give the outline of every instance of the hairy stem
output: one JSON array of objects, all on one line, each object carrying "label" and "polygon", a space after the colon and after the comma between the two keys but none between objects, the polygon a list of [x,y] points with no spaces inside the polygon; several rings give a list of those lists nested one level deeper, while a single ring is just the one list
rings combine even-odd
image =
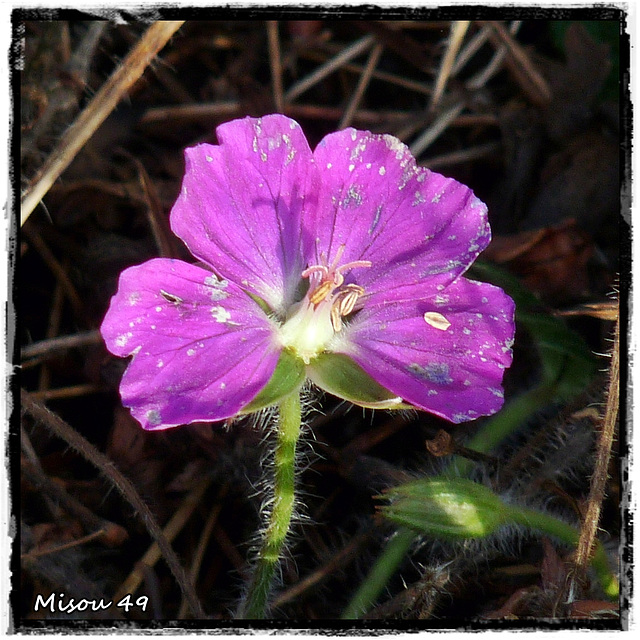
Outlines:
[{"label": "hairy stem", "polygon": [[289,529],[295,502],[295,453],[301,427],[301,407],[299,391],[297,390],[282,400],[279,406],[279,420],[274,458],[274,497],[273,506],[264,536],[254,572],[245,600],[241,604],[237,617],[243,619],[263,619],[266,615],[269,595],[275,574]]},{"label": "hairy stem", "polygon": [[356,619],[360,617],[373,605],[408,552],[411,545],[418,535],[415,531],[407,528],[401,528],[389,541],[384,551],[378,559],[352,599],[343,612],[341,619]]},{"label": "hairy stem", "polygon": [[[608,470],[615,434],[619,403],[619,345],[620,341],[618,320],[615,329],[614,345],[611,356],[610,379],[605,413],[597,447],[597,456],[591,484],[584,524],[575,557],[576,570],[574,574],[577,583],[584,578],[596,537],[602,503],[605,497],[606,486],[608,479]],[[596,556],[599,550],[595,548]],[[596,562],[594,556],[591,562]]]},{"label": "hairy stem", "polygon": [[[578,529],[553,516],[531,509],[508,505],[508,518],[514,522],[547,534],[569,545],[574,546],[579,545],[580,533]],[[611,570],[603,547],[599,540],[595,540],[591,562],[592,566],[596,573],[603,589],[607,596],[612,599],[617,599],[619,592],[619,586],[617,578]]]}]

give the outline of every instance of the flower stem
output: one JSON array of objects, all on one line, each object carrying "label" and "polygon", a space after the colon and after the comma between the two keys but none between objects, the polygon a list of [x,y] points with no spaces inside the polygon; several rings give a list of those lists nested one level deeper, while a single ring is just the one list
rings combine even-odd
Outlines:
[{"label": "flower stem", "polygon": [[[574,527],[557,518],[535,510],[508,504],[508,518],[512,521],[532,529],[540,531],[556,538],[562,542],[575,547],[580,540],[580,532]],[[608,597],[615,600],[619,595],[619,584],[614,572],[610,569],[605,551],[600,541],[596,540],[594,546],[594,550],[591,563],[604,591]]]},{"label": "flower stem", "polygon": [[357,619],[373,605],[382,592],[408,551],[418,534],[409,528],[401,528],[389,541],[385,549],[341,615],[341,619]]},{"label": "flower stem", "polygon": [[274,495],[273,506],[258,556],[254,573],[245,598],[236,617],[244,619],[263,619],[266,615],[268,598],[286,537],[288,533],[295,501],[294,487],[295,481],[295,461],[296,445],[300,434],[301,424],[301,407],[299,391],[297,390],[281,400],[279,407],[279,420],[274,461]]}]

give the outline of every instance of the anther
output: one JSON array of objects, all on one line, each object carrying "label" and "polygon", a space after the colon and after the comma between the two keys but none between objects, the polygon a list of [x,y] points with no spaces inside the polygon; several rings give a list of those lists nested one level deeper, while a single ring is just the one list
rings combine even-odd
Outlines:
[{"label": "anther", "polygon": [[309,300],[312,304],[316,305],[323,301],[331,292],[335,286],[333,282],[329,280],[324,280],[313,292],[309,297]]},{"label": "anther", "polygon": [[330,311],[330,317],[333,330],[337,333],[341,331],[343,325],[340,312],[337,306],[333,305]]},{"label": "anther", "polygon": [[[357,260],[338,266],[346,247],[342,243],[338,248],[331,265],[326,267],[327,255],[323,253],[320,258],[324,264],[316,265],[311,265],[301,272],[302,277],[310,279],[310,290],[308,296],[309,302],[314,305],[318,305],[332,294],[334,290],[342,286],[344,282],[343,272],[354,268],[369,267],[373,264],[368,260]],[[348,285],[345,289],[346,295],[336,299],[341,303],[336,318],[349,314],[353,308],[357,299],[365,291],[356,285]],[[313,278],[314,274],[319,274],[319,278]]]},{"label": "anther", "polygon": [[333,328],[336,333],[342,329],[343,324],[341,318],[351,313],[354,309],[357,301],[364,293],[364,288],[354,284],[348,284],[345,288],[336,295],[331,308],[331,320]]},{"label": "anther", "polygon": [[448,321],[446,317],[441,314],[437,312],[426,312],[423,317],[426,323],[435,328],[442,331],[446,331],[451,325],[451,322]]},{"label": "anther", "polygon": [[364,294],[364,288],[354,284],[349,284],[337,296],[334,304],[337,306],[341,316],[345,316],[352,312],[358,299]]}]

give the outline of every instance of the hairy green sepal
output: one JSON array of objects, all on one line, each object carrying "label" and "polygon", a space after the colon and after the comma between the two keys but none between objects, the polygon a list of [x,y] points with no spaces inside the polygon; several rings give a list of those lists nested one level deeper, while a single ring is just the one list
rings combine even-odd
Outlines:
[{"label": "hairy green sepal", "polygon": [[363,407],[383,409],[403,409],[412,408],[411,405],[403,403],[401,399],[378,383],[350,358],[342,354],[330,353],[323,353],[314,359],[307,368],[307,375],[317,386],[329,393]]},{"label": "hairy green sepal", "polygon": [[[407,528],[400,538],[400,551],[407,550],[411,539],[410,530],[442,540],[448,541],[483,538],[494,533],[501,525],[518,525],[549,535],[570,546],[577,546],[581,535],[579,529],[552,515],[505,501],[488,487],[464,478],[452,478],[436,477],[416,480],[390,489],[382,496],[391,503],[378,508],[383,516],[396,524]],[[619,584],[616,576],[609,566],[608,559],[601,542],[596,540],[591,563],[608,598],[616,600],[619,595]],[[351,607],[348,611],[352,614],[355,609]]]},{"label": "hairy green sepal", "polygon": [[301,386],[305,378],[305,365],[298,357],[286,350],[283,350],[273,374],[266,386],[261,391],[241,412],[244,414],[256,412],[264,408],[275,404]]}]

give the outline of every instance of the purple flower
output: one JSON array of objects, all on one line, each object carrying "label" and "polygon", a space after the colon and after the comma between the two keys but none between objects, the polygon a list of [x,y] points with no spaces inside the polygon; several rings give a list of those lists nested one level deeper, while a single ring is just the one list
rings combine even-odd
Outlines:
[{"label": "purple flower", "polygon": [[466,186],[418,166],[405,145],[392,136],[347,129],[325,136],[313,153],[298,123],[282,115],[271,115],[260,119],[244,118],[217,127],[218,145],[201,144],[186,150],[186,171],[181,191],[171,213],[171,226],[201,264],[158,258],[124,271],[101,328],[108,349],[117,356],[133,356],[120,385],[123,402],[145,429],[160,429],[193,422],[221,420],[270,403],[299,386],[306,376],[323,389],[361,405],[377,407],[414,406],[457,423],[496,412],[503,403],[502,376],[511,362],[514,331],[514,303],[500,288],[460,277],[491,240],[486,207]]}]

